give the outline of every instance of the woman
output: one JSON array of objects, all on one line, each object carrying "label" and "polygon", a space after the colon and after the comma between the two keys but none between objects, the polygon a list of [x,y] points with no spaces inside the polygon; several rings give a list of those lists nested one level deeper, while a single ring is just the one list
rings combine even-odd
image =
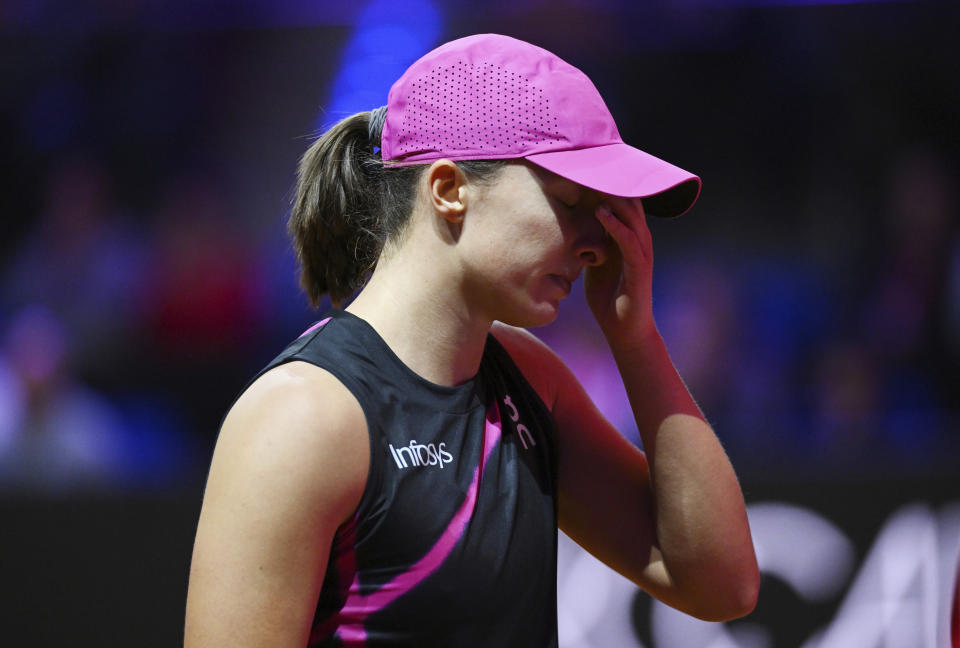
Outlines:
[{"label": "woman", "polygon": [[[754,608],[759,579],[742,496],[732,467],[667,356],[651,312],[652,247],[644,212],[673,217],[689,209],[699,193],[699,178],[624,144],[599,94],[584,74],[545,50],[511,38],[487,33],[449,42],[415,62],[391,89],[386,107],[343,120],[312,145],[302,160],[290,228],[302,267],[302,283],[314,305],[327,293],[338,306],[360,288],[355,300],[308,329],[246,387],[223,421],[209,474],[192,563],[186,622],[187,646],[556,646],[556,529],[560,528],[600,559],[663,601],[702,619],[721,620],[742,616]],[[565,364],[524,328],[550,323],[582,270],[589,305],[612,350],[632,405],[646,454],[633,447],[602,417]]]}]

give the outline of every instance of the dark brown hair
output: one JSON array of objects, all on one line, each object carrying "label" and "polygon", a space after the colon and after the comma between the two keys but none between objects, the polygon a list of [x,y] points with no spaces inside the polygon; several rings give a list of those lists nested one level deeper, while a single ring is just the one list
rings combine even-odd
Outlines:
[{"label": "dark brown hair", "polygon": [[[339,306],[364,284],[375,266],[385,242],[396,239],[404,230],[413,211],[417,182],[427,165],[395,166],[385,165],[374,146],[379,146],[380,132],[369,134],[371,112],[363,112],[348,117],[333,126],[310,146],[300,160],[296,193],[288,224],[288,228],[301,271],[300,283],[315,308],[328,292],[334,305]],[[457,161],[469,180],[486,184],[491,182],[507,160]]]}]

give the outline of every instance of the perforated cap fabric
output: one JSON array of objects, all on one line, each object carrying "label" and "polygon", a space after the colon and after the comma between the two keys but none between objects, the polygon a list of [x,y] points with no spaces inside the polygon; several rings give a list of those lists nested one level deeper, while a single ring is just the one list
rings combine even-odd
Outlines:
[{"label": "perforated cap fabric", "polygon": [[611,195],[642,198],[646,213],[661,216],[677,216],[690,209],[700,193],[701,183],[697,176],[622,142],[613,118],[596,88],[585,74],[547,50],[523,41],[498,34],[480,34],[448,42],[418,59],[393,85],[388,96],[387,111],[380,142],[382,159],[396,165],[425,164],[439,159],[462,160],[522,158],[582,185]]}]

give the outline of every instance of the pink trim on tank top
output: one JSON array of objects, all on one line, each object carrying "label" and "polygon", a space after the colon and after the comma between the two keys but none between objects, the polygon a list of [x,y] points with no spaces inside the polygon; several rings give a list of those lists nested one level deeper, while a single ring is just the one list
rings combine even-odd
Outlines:
[{"label": "pink trim on tank top", "polygon": [[300,335],[297,339],[299,339],[318,329],[328,322],[333,317],[328,317],[316,323],[310,327]]},{"label": "pink trim on tank top", "polygon": [[[342,526],[335,535],[332,556],[336,556],[335,561],[335,569],[342,599],[346,600],[349,592],[350,584],[354,581],[356,574],[356,527],[359,522],[359,515],[355,514],[353,518]],[[338,626],[338,614],[333,614],[329,618],[312,628],[308,645],[312,645],[316,642],[329,636],[335,632]]]},{"label": "pink trim on tank top", "polygon": [[498,405],[495,401],[487,411],[485,424],[483,454],[480,464],[474,471],[474,475],[463,502],[436,543],[419,561],[374,592],[366,595],[360,594],[360,583],[355,575],[346,602],[336,617],[341,624],[336,633],[345,646],[360,647],[365,645],[367,636],[363,621],[372,613],[385,607],[415,587],[439,568],[462,537],[468,523],[472,519],[478,497],[479,484],[491,452],[500,439],[502,428]]}]

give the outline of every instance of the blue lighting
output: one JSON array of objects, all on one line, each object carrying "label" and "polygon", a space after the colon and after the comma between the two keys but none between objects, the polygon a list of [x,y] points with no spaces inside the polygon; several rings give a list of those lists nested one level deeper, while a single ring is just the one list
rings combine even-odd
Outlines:
[{"label": "blue lighting", "polygon": [[318,116],[316,126],[321,133],[338,121],[356,112],[367,111],[385,104],[390,87],[415,60],[437,45],[441,32],[441,17],[434,3],[427,0],[374,0],[366,6],[357,19],[354,33],[344,49],[340,69],[331,86],[328,100]]}]

